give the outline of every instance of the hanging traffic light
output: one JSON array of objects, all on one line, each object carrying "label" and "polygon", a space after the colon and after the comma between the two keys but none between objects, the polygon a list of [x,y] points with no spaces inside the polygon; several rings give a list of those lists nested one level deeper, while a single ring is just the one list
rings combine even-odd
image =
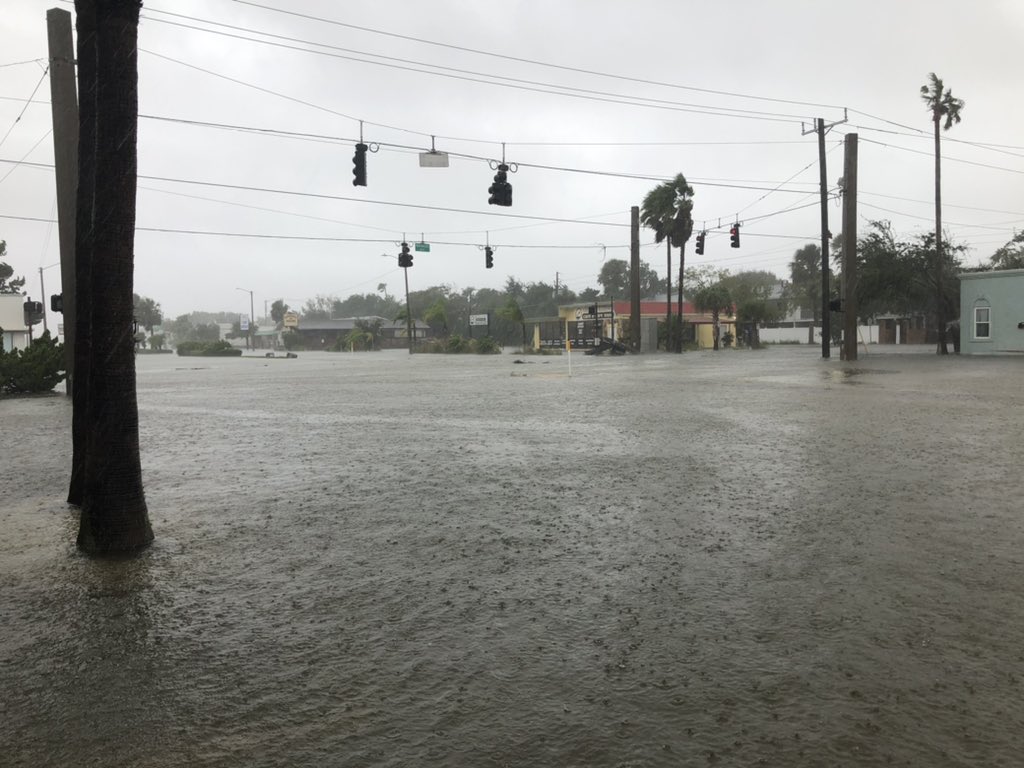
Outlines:
[{"label": "hanging traffic light", "polygon": [[398,266],[404,268],[413,267],[413,259],[407,242],[403,242],[401,245],[401,252],[398,259]]},{"label": "hanging traffic light", "polygon": [[361,142],[355,145],[355,153],[353,157],[353,186],[367,186],[367,168],[366,155],[368,146]]},{"label": "hanging traffic light", "polygon": [[489,269],[493,268],[493,249],[489,246],[485,246],[485,268]]},{"label": "hanging traffic light", "polygon": [[706,234],[705,231],[701,231],[697,236],[696,241],[696,255],[703,255],[705,247],[705,238]]},{"label": "hanging traffic light", "polygon": [[740,248],[740,235],[739,230],[740,226],[740,222],[735,222],[730,229],[730,246],[733,248]]},{"label": "hanging traffic light", "polygon": [[50,305],[51,311],[59,313],[63,313],[63,297],[62,293],[60,294],[51,295],[50,300]]},{"label": "hanging traffic light", "polygon": [[490,195],[488,202],[489,204],[509,207],[512,205],[512,186],[507,180],[507,173],[509,166],[504,163],[498,165],[497,172],[494,177],[494,183],[489,187],[488,191]]}]

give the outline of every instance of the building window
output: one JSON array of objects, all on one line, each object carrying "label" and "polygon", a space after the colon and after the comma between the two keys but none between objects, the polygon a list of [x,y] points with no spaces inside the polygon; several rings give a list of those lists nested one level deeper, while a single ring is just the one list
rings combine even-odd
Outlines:
[{"label": "building window", "polygon": [[990,320],[990,307],[976,307],[974,310],[974,340],[991,340],[990,329],[991,325]]}]

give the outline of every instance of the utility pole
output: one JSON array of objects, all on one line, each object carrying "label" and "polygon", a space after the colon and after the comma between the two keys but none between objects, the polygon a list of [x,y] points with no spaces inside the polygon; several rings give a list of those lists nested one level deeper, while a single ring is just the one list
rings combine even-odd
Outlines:
[{"label": "utility pole", "polygon": [[808,130],[801,124],[802,136],[816,131],[818,140],[821,222],[821,297],[822,335],[821,342],[823,359],[830,358],[831,332],[831,322],[829,306],[830,287],[829,272],[829,253],[831,234],[829,230],[827,205],[828,195],[825,140],[825,133],[832,127],[847,122],[848,116],[845,108],[843,119],[826,125],[823,118],[816,119],[815,125]]},{"label": "utility pole", "polygon": [[556,270],[555,291],[555,300],[557,304],[559,292],[559,282],[560,274]]},{"label": "utility pole", "polygon": [[[78,174],[78,109],[74,52],[70,11],[53,8],[46,11],[47,24],[55,171],[63,308],[66,381],[66,396],[71,397],[74,384],[74,353],[77,317],[76,313],[75,244]],[[43,294],[44,310],[48,298]]]},{"label": "utility pole", "polygon": [[43,267],[39,267],[39,271],[43,310],[43,315],[42,319],[43,321],[44,333],[48,332],[46,305],[46,295],[43,274]]},{"label": "utility pole", "polygon": [[857,359],[857,315],[856,294],[857,279],[856,260],[857,238],[857,176],[858,154],[858,134],[846,134],[844,150],[843,239],[843,293],[842,297],[843,319],[843,359],[849,361]]},{"label": "utility pole", "polygon": [[831,335],[829,303],[830,290],[829,265],[830,234],[828,219],[828,196],[825,139],[825,124],[823,118],[818,118],[817,123],[820,181],[821,243],[821,314],[822,320],[821,341],[822,359],[830,358]]},{"label": "utility pole", "polygon": [[631,216],[630,251],[630,345],[635,353],[639,352],[641,347],[640,306],[640,254],[639,231],[639,206],[632,206],[630,212]]},{"label": "utility pole", "polygon": [[254,349],[254,332],[253,328],[254,324],[254,305],[253,290],[241,288],[236,288],[236,290],[249,293],[250,297],[250,311],[249,324],[247,336],[247,349]]}]

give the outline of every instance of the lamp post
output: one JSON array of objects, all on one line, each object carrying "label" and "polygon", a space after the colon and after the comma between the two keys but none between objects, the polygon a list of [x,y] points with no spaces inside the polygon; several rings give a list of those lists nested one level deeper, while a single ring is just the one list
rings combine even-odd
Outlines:
[{"label": "lamp post", "polygon": [[247,349],[253,349],[254,347],[253,329],[254,313],[254,305],[253,290],[242,288],[237,288],[235,289],[250,294],[250,309],[249,324],[247,340]]}]

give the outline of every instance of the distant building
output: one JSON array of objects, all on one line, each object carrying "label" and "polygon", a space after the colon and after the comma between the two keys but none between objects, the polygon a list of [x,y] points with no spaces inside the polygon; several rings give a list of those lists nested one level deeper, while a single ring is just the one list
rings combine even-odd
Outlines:
[{"label": "distant building", "polygon": [[[398,322],[378,316],[339,318],[327,320],[308,320],[300,317],[297,326],[292,329],[302,338],[304,348],[311,350],[337,348],[344,343],[345,337],[362,321],[370,325],[380,323],[377,343],[379,348],[385,349],[394,348],[404,348],[408,346],[406,322],[402,321]],[[414,339],[419,340],[432,337],[433,333],[423,321],[413,321]]]},{"label": "distant building", "polygon": [[0,298],[0,329],[2,329],[2,349],[7,352],[17,349],[25,349],[29,344],[29,330],[24,321],[24,304],[26,300],[25,296],[18,294],[2,294]]},{"label": "distant building", "polygon": [[1024,353],[1024,269],[973,272],[961,274],[960,349],[962,354],[978,355]]}]

